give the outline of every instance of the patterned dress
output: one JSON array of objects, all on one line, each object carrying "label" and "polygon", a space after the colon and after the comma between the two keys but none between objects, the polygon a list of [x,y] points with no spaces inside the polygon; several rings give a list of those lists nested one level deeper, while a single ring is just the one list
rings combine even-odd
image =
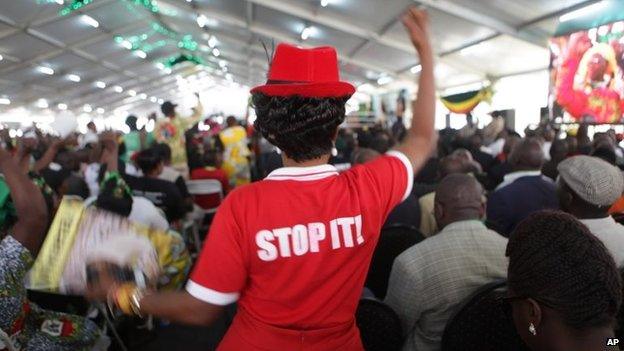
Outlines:
[{"label": "patterned dress", "polygon": [[[97,327],[93,322],[82,317],[44,310],[27,300],[27,293],[24,283],[25,276],[33,263],[33,258],[27,249],[11,236],[7,236],[0,243],[0,351],[12,349],[17,350],[60,350],[91,350],[101,336]],[[7,345],[10,341],[12,348]]]},{"label": "patterned dress", "polygon": [[193,115],[187,118],[177,117],[172,119],[167,117],[158,121],[154,133],[156,141],[160,143],[165,143],[169,145],[172,151],[172,158],[171,162],[173,167],[178,169],[187,167],[186,142],[185,137],[185,132],[195,124],[198,123],[203,115],[203,108],[200,103],[194,110]]}]

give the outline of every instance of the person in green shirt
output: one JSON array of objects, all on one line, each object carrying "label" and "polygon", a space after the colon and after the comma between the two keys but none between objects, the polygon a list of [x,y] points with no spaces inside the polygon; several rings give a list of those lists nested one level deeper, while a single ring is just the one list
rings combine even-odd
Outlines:
[{"label": "person in green shirt", "polygon": [[129,127],[130,132],[124,136],[125,152],[122,156],[122,160],[125,162],[129,161],[134,153],[140,151],[149,147],[154,143],[154,137],[153,133],[145,131],[145,128],[141,130],[137,127],[137,117],[133,115],[127,117],[125,124]]}]

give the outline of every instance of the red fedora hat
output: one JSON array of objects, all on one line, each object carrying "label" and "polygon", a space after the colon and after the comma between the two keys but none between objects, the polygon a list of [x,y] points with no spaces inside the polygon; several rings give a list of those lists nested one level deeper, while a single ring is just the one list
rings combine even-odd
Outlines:
[{"label": "red fedora hat", "polygon": [[290,96],[297,95],[307,97],[337,97],[350,96],[355,92],[355,88],[349,83],[340,81],[337,54],[335,48],[327,46],[307,49],[282,43],[277,46],[275,54],[269,69],[267,84],[252,89],[250,93],[261,93],[271,96]]}]

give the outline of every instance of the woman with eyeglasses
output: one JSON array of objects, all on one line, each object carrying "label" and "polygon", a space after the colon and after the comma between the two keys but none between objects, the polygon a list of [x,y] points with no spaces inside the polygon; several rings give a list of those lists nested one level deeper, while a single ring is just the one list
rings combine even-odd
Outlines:
[{"label": "woman with eyeglasses", "polygon": [[514,325],[523,340],[532,351],[586,351],[607,349],[609,339],[614,337],[614,327],[622,296],[622,285],[620,275],[612,258],[602,243],[581,223],[572,216],[561,212],[545,211],[534,214],[519,224],[510,237],[506,253],[509,258],[508,278],[509,302],[512,306]]}]

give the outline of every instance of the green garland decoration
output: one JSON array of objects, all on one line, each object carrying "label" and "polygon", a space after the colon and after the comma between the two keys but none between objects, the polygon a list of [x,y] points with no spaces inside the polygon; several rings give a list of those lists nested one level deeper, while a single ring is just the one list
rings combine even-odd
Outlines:
[{"label": "green garland decoration", "polygon": [[[73,0],[72,3],[62,8],[59,12],[61,16],[66,16],[92,3],[95,0]],[[128,3],[131,3],[135,5],[141,6],[153,13],[161,13],[160,9],[155,1],[149,0],[122,0]]]},{"label": "green garland decoration", "polygon": [[[198,51],[200,48],[199,42],[195,40],[191,34],[181,34],[173,30],[157,19],[150,23],[151,30],[146,33],[126,37],[118,35],[114,37],[114,41],[119,44],[126,41],[131,43],[131,51],[141,50],[146,54],[170,44],[175,44],[178,48],[192,53]],[[124,3],[129,11],[136,13],[138,7],[142,7],[155,14],[160,14],[175,15],[176,11],[169,11],[165,13],[159,8],[156,1],[152,0],[118,0]],[[189,62],[198,65],[206,65],[205,60],[200,56],[192,54],[185,53],[172,56],[161,62],[167,67],[170,68],[183,62]],[[66,16],[85,7],[96,0],[73,0],[72,2],[61,9],[59,13],[62,16]],[[36,0],[40,3],[46,3],[53,2],[56,0]],[[164,36],[166,39],[153,40],[158,35]]]},{"label": "green garland decoration", "polygon": [[176,65],[186,62],[189,62],[198,65],[205,65],[205,61],[199,56],[188,54],[178,54],[180,55],[175,55],[170,57],[166,59],[164,63],[165,67],[171,68]]}]

